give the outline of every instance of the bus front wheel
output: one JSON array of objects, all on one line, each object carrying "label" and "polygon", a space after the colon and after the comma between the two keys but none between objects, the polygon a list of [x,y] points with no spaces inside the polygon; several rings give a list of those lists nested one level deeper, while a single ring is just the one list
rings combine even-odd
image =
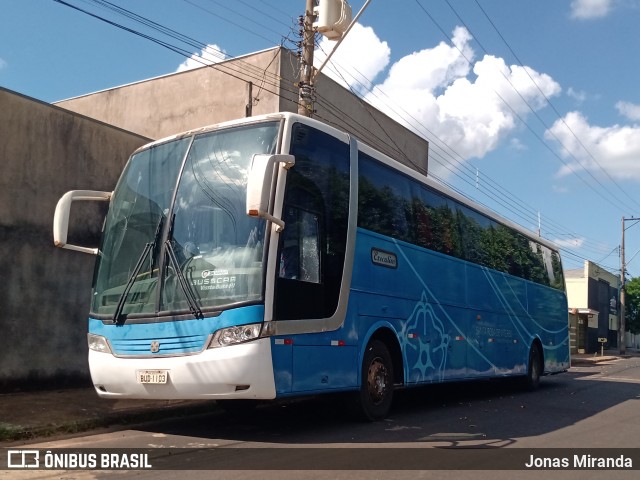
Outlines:
[{"label": "bus front wheel", "polygon": [[374,421],[382,419],[387,415],[390,410],[393,398],[393,363],[388,349],[384,343],[378,340],[373,340],[367,347],[364,355],[362,367],[362,379],[359,394],[359,405],[363,418],[368,421]]}]

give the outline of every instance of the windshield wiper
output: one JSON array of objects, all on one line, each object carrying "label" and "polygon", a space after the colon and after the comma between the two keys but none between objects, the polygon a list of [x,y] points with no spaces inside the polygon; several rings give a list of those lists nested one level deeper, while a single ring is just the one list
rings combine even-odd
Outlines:
[{"label": "windshield wiper", "polygon": [[150,242],[145,244],[145,246],[130,276],[122,294],[121,295],[113,317],[113,323],[121,325],[126,319],[126,315],[122,315],[122,311],[128,295],[145,260],[152,248],[154,243]]},{"label": "windshield wiper", "polygon": [[[159,238],[162,228],[164,217],[161,217],[156,227],[156,229],[153,242],[146,243],[144,248],[140,255],[134,268],[120,297],[112,319],[114,324],[121,325],[126,321],[126,315],[122,314],[126,300],[131,289],[136,280],[140,270],[150,252],[155,251],[155,247]],[[151,264],[151,269],[154,267]]]},{"label": "windshield wiper", "polygon": [[198,305],[197,300],[192,290],[183,274],[173,248],[171,242],[168,238],[165,242],[165,244],[167,255],[174,269],[180,285],[189,305],[190,310],[195,317],[195,318],[202,319],[203,315],[202,311]]}]

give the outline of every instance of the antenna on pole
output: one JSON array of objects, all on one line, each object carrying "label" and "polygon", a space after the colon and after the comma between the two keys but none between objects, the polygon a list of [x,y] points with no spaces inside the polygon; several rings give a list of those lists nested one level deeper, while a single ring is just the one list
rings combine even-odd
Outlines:
[{"label": "antenna on pole", "polygon": [[[326,37],[332,40],[339,39],[331,52],[327,56],[322,64],[316,71],[313,76],[314,81],[340,45],[346,36],[357,22],[359,18],[367,7],[370,4],[371,0],[367,0],[363,6],[353,19],[349,22],[351,16],[351,10],[346,1],[344,3],[348,9],[348,16],[349,20],[345,21],[346,15],[343,15],[340,19],[339,23],[342,27],[346,22],[348,25],[344,31],[340,36],[330,36],[325,33]],[[319,27],[318,31],[321,31]]]},{"label": "antenna on pole", "polygon": [[[314,114],[313,104],[314,100],[314,83],[318,75],[371,1],[367,0],[361,9],[352,21],[351,8],[346,0],[306,0],[305,15],[301,18],[302,36],[302,48],[299,80],[298,84],[299,90],[298,113],[310,117]],[[332,40],[338,40],[336,44],[319,69],[314,72],[313,65],[315,41],[315,35],[316,31]]]},{"label": "antenna on pole", "polygon": [[539,211],[537,212],[538,224],[538,230],[537,232],[539,237],[541,237],[541,215]]}]

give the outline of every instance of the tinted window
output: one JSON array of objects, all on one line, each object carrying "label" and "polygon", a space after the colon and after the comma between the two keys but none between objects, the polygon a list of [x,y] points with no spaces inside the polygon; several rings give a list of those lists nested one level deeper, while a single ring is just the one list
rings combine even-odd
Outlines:
[{"label": "tinted window", "polygon": [[361,158],[365,158],[369,161],[360,162],[359,193],[359,209],[362,213],[359,217],[359,226],[406,241],[414,241],[413,231],[410,227],[412,216],[411,186],[408,178],[394,172],[363,154],[360,154]]},{"label": "tinted window", "polygon": [[280,236],[278,253],[279,263],[279,274],[276,280],[276,298],[275,319],[327,318],[332,316],[338,304],[345,255],[349,201],[349,145],[323,132],[302,124],[294,124],[292,131],[292,145],[290,151],[296,158],[295,166],[288,171],[283,211],[285,229]]},{"label": "tinted window", "polygon": [[417,181],[378,162],[368,155],[360,153],[359,202],[358,226],[385,235],[515,276],[560,289],[565,288],[559,254],[547,248],[510,227],[497,222],[477,211],[441,194]]}]

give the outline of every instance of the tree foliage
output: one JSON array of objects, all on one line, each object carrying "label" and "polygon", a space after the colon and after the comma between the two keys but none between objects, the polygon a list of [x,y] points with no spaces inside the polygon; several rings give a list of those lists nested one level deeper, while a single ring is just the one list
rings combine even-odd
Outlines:
[{"label": "tree foliage", "polygon": [[626,329],[632,333],[636,334],[640,333],[640,277],[636,277],[625,283],[625,313]]}]

